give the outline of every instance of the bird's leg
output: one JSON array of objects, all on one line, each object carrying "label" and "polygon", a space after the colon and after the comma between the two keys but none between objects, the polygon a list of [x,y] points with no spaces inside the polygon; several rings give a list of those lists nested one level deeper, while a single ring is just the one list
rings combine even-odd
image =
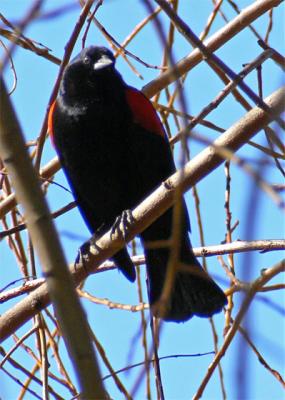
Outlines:
[{"label": "bird's leg", "polygon": [[134,222],[134,218],[131,210],[124,210],[121,215],[118,216],[115,221],[112,227],[111,228],[111,238],[116,233],[120,234],[126,242],[126,239],[129,228],[129,226]]}]

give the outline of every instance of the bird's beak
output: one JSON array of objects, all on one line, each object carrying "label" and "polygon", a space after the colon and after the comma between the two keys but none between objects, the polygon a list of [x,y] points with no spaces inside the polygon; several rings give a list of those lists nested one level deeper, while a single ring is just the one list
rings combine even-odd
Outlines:
[{"label": "bird's beak", "polygon": [[114,64],[114,60],[109,57],[106,55],[102,55],[100,59],[95,62],[93,66],[93,69],[97,71],[107,67]]}]

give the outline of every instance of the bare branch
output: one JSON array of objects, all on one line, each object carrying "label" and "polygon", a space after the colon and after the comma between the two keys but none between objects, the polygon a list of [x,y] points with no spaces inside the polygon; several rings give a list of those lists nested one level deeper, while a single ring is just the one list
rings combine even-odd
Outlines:
[{"label": "bare branch", "polygon": [[[256,133],[270,122],[270,116],[265,112],[258,108],[254,108],[216,140],[213,144],[199,154],[192,160],[185,165],[182,182],[179,171],[175,173],[137,207],[133,211],[134,222],[130,225],[126,239],[128,241],[148,226],[171,206],[174,200],[174,195],[175,189],[179,184],[184,192],[190,187],[206,176],[221,164],[224,160],[220,153],[219,149],[228,148],[232,151],[236,151]],[[37,289],[28,297],[9,310],[0,317],[0,340],[4,339],[10,334],[21,326],[25,322],[35,315],[38,310],[47,306],[49,302],[46,285],[43,285]],[[76,268],[73,268],[72,273],[76,284],[86,278],[88,274],[93,272],[105,260],[110,257],[125,245],[125,241],[118,233],[114,235],[108,232],[96,242],[96,247],[91,245],[89,259],[82,265],[76,264]],[[273,113],[281,113],[283,106],[285,89],[280,89],[264,100],[271,109]]]},{"label": "bare branch", "polygon": [[[207,40],[204,43],[209,52],[213,52],[221,47],[227,42],[259,17],[264,14],[273,7],[277,7],[284,0],[261,0],[254,3],[242,11],[239,15],[218,31]],[[203,56],[197,48],[179,62],[172,68],[161,74],[155,79],[143,87],[144,93],[149,97],[151,97],[163,89],[177,79],[177,76],[182,76],[191,69],[203,60]]]},{"label": "bare branch", "polygon": [[232,341],[235,335],[239,328],[243,318],[255,295],[261,287],[263,287],[268,281],[281,272],[285,272],[285,262],[284,260],[279,263],[271,268],[263,271],[262,275],[250,285],[247,295],[243,302],[234,322],[227,334],[224,343],[219,351],[216,355],[213,361],[208,368],[207,373],[192,400],[200,399],[209,380],[218,364],[228,348]]},{"label": "bare branch", "polygon": [[42,192],[39,185],[24,143],[23,135],[10,101],[3,81],[1,80],[0,100],[2,111],[0,115],[0,153],[11,179],[19,200],[24,207],[26,220],[33,243],[38,253],[47,282],[49,293],[53,301],[65,338],[67,347],[73,360],[84,398],[90,398],[95,395],[99,398],[104,398],[104,392],[96,359],[89,335],[87,324],[70,275],[68,271],[63,253]]}]

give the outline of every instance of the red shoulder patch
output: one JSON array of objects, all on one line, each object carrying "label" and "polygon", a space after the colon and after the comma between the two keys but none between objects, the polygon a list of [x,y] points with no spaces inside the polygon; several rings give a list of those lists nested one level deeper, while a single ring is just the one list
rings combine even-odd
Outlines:
[{"label": "red shoulder patch", "polygon": [[56,99],[52,104],[49,111],[48,118],[48,132],[50,136],[51,141],[54,147],[54,140],[53,123],[53,114],[55,109],[56,103]]},{"label": "red shoulder patch", "polygon": [[129,87],[126,91],[126,98],[129,106],[130,106],[135,122],[139,124],[147,130],[154,133],[158,134],[166,140],[166,134],[160,119],[157,113],[152,104],[149,100],[143,93],[138,90],[134,88]]}]

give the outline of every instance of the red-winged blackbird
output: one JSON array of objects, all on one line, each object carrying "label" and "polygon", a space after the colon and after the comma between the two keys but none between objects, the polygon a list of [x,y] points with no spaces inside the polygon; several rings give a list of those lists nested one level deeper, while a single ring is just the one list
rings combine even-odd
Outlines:
[{"label": "red-winged blackbird", "polygon": [[[58,97],[49,116],[50,131],[63,168],[82,215],[91,232],[99,235],[111,228],[116,218],[126,210],[134,208],[164,180],[175,171],[175,167],[169,143],[162,125],[150,101],[138,90],[127,85],[115,67],[115,58],[109,50],[103,47],[87,47],[65,68]],[[183,211],[181,227],[180,261],[183,266],[176,274],[167,310],[162,314],[163,319],[178,322],[187,320],[193,315],[208,317],[221,310],[227,301],[223,292],[201,267],[194,255],[188,235],[190,227],[186,206],[183,201]],[[146,259],[149,299],[155,313],[159,315],[159,307],[153,307],[161,295],[165,279],[170,250],[167,246],[159,248],[148,248],[147,243],[155,241],[166,241],[171,238],[173,209],[169,209],[140,235]],[[113,255],[113,260],[126,277],[131,281],[135,281],[135,269],[126,248]]]}]

